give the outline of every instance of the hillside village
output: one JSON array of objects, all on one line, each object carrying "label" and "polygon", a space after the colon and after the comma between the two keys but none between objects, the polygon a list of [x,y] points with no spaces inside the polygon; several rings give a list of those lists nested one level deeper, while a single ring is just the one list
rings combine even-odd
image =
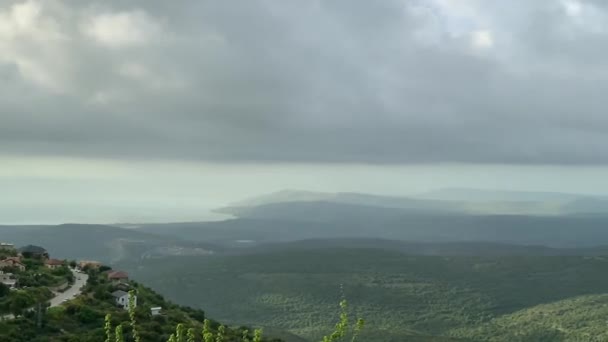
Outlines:
[{"label": "hillside village", "polygon": [[[42,302],[51,307],[61,305],[81,294],[89,276],[87,272],[98,272],[112,286],[108,291],[116,306],[126,310],[129,305],[130,298],[127,292],[131,290],[129,282],[129,277],[126,272],[112,270],[100,262],[89,260],[72,261],[52,258],[48,251],[40,246],[29,245],[17,248],[12,243],[2,242],[0,246],[0,315],[5,318],[18,316],[36,304]],[[160,308],[154,307],[154,314],[160,314]],[[134,305],[137,305],[137,294],[134,298]]]},{"label": "hillside village", "polygon": [[[222,335],[224,341],[251,341],[255,332],[247,327],[228,328],[215,321],[206,319],[204,311],[177,305],[164,299],[161,295],[129,278],[129,274],[92,260],[69,260],[55,259],[44,247],[29,245],[18,248],[5,242],[0,244],[0,342],[81,342],[102,341],[107,337],[104,325],[119,326],[123,329],[122,334],[132,339],[134,333],[132,319],[137,319],[141,341],[152,342],[165,342],[175,333],[178,326],[186,326],[192,331],[202,332],[204,327],[209,334]],[[263,339],[257,340],[281,342],[281,339]]]}]

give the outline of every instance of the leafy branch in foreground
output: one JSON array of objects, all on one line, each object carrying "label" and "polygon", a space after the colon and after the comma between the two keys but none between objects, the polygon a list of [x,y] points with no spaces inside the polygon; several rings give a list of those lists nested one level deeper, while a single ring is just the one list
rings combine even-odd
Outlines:
[{"label": "leafy branch in foreground", "polygon": [[187,332],[187,342],[196,342],[196,333],[194,328],[189,328]]},{"label": "leafy branch in foreground", "polygon": [[203,340],[205,342],[213,342],[214,338],[212,331],[211,333],[210,321],[207,319],[205,319],[203,323],[203,330],[202,334]]},{"label": "leafy branch in foreground", "polygon": [[[346,300],[340,301],[340,318],[333,331],[330,335],[323,337],[322,342],[335,342],[344,341],[350,336],[350,342],[355,342],[364,326],[364,321],[360,318],[355,322],[354,326],[350,330],[348,311],[348,305]],[[203,328],[201,335],[203,342],[225,342],[227,330],[226,326],[220,324],[215,335],[211,329],[211,323],[207,318],[203,322]],[[194,328],[187,328],[182,322],[176,326],[175,332],[171,334],[167,342],[197,342],[197,335]],[[111,314],[105,315],[105,322],[104,329],[106,337],[105,342],[112,342],[112,336],[115,342],[126,342],[122,324],[118,324],[115,328],[112,327],[111,318]],[[128,308],[129,314],[132,340],[135,342],[141,342],[141,338],[137,329],[137,324],[135,314],[135,296],[134,291],[130,291]],[[262,329],[257,329],[253,331],[253,339],[250,341],[248,329],[242,332],[242,342],[262,342],[263,338],[263,333]]]},{"label": "leafy branch in foreground", "polygon": [[115,333],[115,341],[118,342],[125,342],[125,339],[123,333],[122,324],[121,326],[120,324],[116,326]]},{"label": "leafy branch in foreground", "polygon": [[108,313],[105,317],[105,324],[104,329],[106,337],[105,342],[112,342],[112,338],[113,336],[112,332],[111,315],[109,314]]},{"label": "leafy branch in foreground", "polygon": [[350,332],[349,329],[349,318],[347,308],[348,310],[348,304],[346,300],[342,300],[340,303],[340,318],[338,322],[335,326],[334,331],[330,335],[324,336],[321,342],[333,342],[342,341],[350,336],[351,337],[350,341],[355,342],[364,326],[364,321],[362,318],[358,318],[354,326]]},{"label": "leafy branch in foreground", "polygon": [[136,298],[135,293],[132,289],[128,294],[129,294],[128,312],[129,313],[130,323],[132,329],[132,333],[134,341],[137,342],[141,342],[141,340],[139,332],[137,328],[135,314]]}]

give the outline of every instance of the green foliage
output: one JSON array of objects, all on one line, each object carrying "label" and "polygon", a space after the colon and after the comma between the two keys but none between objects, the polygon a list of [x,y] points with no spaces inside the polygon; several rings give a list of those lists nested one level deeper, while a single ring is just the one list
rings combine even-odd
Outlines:
[{"label": "green foliage", "polygon": [[[175,332],[171,333],[166,342],[197,342],[196,330],[193,328],[186,328],[185,323],[178,323],[175,329]],[[229,339],[228,330],[223,324],[218,327],[214,340],[214,335],[211,329],[209,321],[205,321],[202,335],[204,341],[212,341],[216,342],[235,341],[234,335]],[[106,332],[106,341],[110,341],[112,328],[111,321],[111,315],[105,315],[105,322],[104,329]],[[115,327],[115,340],[123,342],[127,340],[125,339],[121,323]],[[263,342],[262,333],[262,329],[256,329],[254,332],[253,342]],[[249,342],[248,331],[245,329],[242,333],[242,338],[237,339],[240,342]],[[275,342],[280,342],[282,340],[274,339]]]},{"label": "green foliage", "polygon": [[[123,339],[127,342],[133,342],[137,339],[143,342],[166,342],[172,334],[176,335],[176,326],[181,323],[179,335],[182,342],[199,341],[193,333],[203,330],[203,322],[196,319],[205,314],[200,310],[184,308],[167,301],[157,293],[136,283],[130,283],[131,288],[137,293],[137,306],[125,310],[115,305],[113,297],[102,296],[98,298],[97,293],[104,292],[111,293],[115,289],[103,274],[95,270],[89,270],[90,279],[94,279],[94,284],[88,283],[85,287],[82,295],[60,306],[48,309],[42,317],[42,326],[38,328],[36,314],[22,309],[31,307],[40,301],[46,301],[52,294],[45,288],[29,288],[25,290],[11,291],[11,301],[0,301],[0,307],[12,303],[22,316],[18,319],[4,321],[0,320],[0,342],[112,342]],[[241,331],[226,328],[223,333],[227,342],[240,341]],[[150,316],[150,307],[163,307],[162,316]],[[213,322],[209,321],[208,332],[214,336],[218,328]],[[118,337],[116,333],[118,325],[120,330]]]},{"label": "green foliage", "polygon": [[88,306],[80,306],[75,316],[79,323],[84,324],[84,325],[94,323],[98,321],[102,315],[102,314],[92,308]]},{"label": "green foliage", "polygon": [[214,340],[214,336],[211,330],[211,325],[210,320],[206,319],[204,321],[202,334],[204,342],[213,342]]},{"label": "green foliage", "polygon": [[608,330],[606,326],[608,314],[608,294],[602,295],[589,295],[566,299],[547,304],[543,304],[498,317],[478,326],[456,329],[451,333],[455,336],[476,341],[507,342],[516,341],[608,341]]},{"label": "green foliage", "polygon": [[[140,342],[141,338],[137,327],[135,314],[136,316],[136,296],[135,291],[131,290],[130,292],[129,290],[129,296],[128,311],[130,319],[130,324],[132,332],[133,340],[136,342]],[[184,341],[180,341],[178,342],[182,342]]]},{"label": "green foliage", "polygon": [[13,250],[7,250],[4,249],[0,250],[0,259],[4,259],[8,257],[13,257],[17,256],[18,252],[16,250],[12,249]]},{"label": "green foliage", "polygon": [[40,302],[44,302],[53,296],[51,292],[45,288],[30,288],[26,289],[23,289],[11,291],[7,296],[0,298],[0,315],[9,313],[18,316],[22,315],[26,309],[28,309]]},{"label": "green foliage", "polygon": [[[344,299],[340,304],[341,311],[340,315],[340,319],[335,328],[333,333],[328,336],[324,337],[322,342],[336,342],[341,341],[350,334],[352,342],[356,341],[358,334],[363,327],[363,320],[359,319],[351,333],[348,329],[348,324],[349,320],[347,310],[347,303]],[[186,325],[182,323],[178,323],[175,329],[175,332],[170,335],[167,342],[196,342],[196,336],[194,327],[186,329]],[[203,324],[203,342],[211,341],[218,342],[222,342],[227,341],[227,328],[223,325],[219,326],[214,337],[209,320],[205,320]],[[109,331],[111,331],[110,315],[108,314],[105,318],[106,342],[110,337]],[[255,329],[252,342],[263,342],[262,333],[262,329]],[[239,342],[249,342],[249,330],[244,329]],[[116,327],[116,339],[124,339],[122,332],[121,324]],[[133,318],[130,325],[136,325]]]},{"label": "green foliage", "polygon": [[349,328],[349,317],[347,309],[348,305],[346,300],[342,300],[340,303],[340,311],[339,320],[336,324],[333,332],[329,335],[327,335],[322,338],[322,342],[332,342],[345,341],[350,335],[350,341],[352,342],[356,341],[358,337],[360,332],[363,328],[364,322],[362,318],[357,319],[357,320],[351,331]]},{"label": "green foliage", "polygon": [[10,288],[2,283],[0,283],[0,301],[3,297],[7,297],[10,293]]},{"label": "green foliage", "polygon": [[24,291],[15,291],[12,295],[8,306],[9,310],[14,316],[18,316],[22,315],[23,311],[28,308],[32,306],[35,302],[33,298]]},{"label": "green foliage", "polygon": [[348,323],[348,315],[346,310],[347,308],[347,303],[344,299],[340,303],[340,309],[341,309],[339,322],[337,323],[333,332],[329,335],[323,337],[322,342],[336,342],[340,340],[345,337],[347,333]]},{"label": "green foliage", "polygon": [[185,341],[186,337],[186,328],[184,324],[183,323],[179,323],[176,327],[175,337],[176,341],[177,342],[187,342]]},{"label": "green foliage", "polygon": [[122,325],[117,325],[115,329],[115,341],[118,342],[125,342],[124,336],[123,333]]},{"label": "green foliage", "polygon": [[225,337],[226,327],[222,325],[219,326],[221,327],[219,327],[216,335],[215,342],[224,342]]},{"label": "green foliage", "polygon": [[356,321],[353,331],[351,342],[355,342],[358,338],[360,333],[364,327],[365,325],[364,319],[360,318]]},{"label": "green foliage", "polygon": [[262,340],[262,329],[257,329],[254,331],[254,335],[253,342],[261,342]]},{"label": "green foliage", "polygon": [[189,328],[187,332],[187,337],[186,342],[196,342],[196,330],[193,328]]},{"label": "green foliage", "polygon": [[[205,310],[227,324],[245,322],[257,326],[278,328],[316,342],[335,326],[331,313],[336,311],[335,303],[340,300],[340,293],[335,290],[345,283],[344,294],[356,312],[356,316],[365,318],[367,326],[359,335],[358,340],[368,342],[389,342],[436,340],[448,341],[458,337],[455,332],[462,328],[471,329],[484,325],[494,319],[536,306],[579,296],[608,292],[608,258],[575,256],[450,256],[416,256],[370,249],[316,249],[312,251],[285,251],[236,256],[219,256],[212,258],[188,257],[156,259],[149,263],[145,261],[131,268],[133,274],[179,303],[205,303]],[[592,321],[596,329],[605,329],[605,322]]]},{"label": "green foliage", "polygon": [[23,255],[24,257],[21,261],[26,267],[27,270],[33,270],[31,271],[40,270],[38,269],[44,268],[44,264],[42,260],[39,258],[32,258],[27,256],[27,252]]},{"label": "green foliage", "polygon": [[111,314],[106,314],[105,319],[104,329],[106,337],[105,342],[111,342],[113,335],[112,336],[112,331]]},{"label": "green foliage", "polygon": [[16,268],[12,267],[5,270],[7,272],[15,273],[20,287],[52,287],[62,285],[66,283],[73,283],[74,277],[72,273],[67,266],[57,268],[52,270],[45,267],[41,261],[37,259],[22,259],[23,263],[27,265],[26,271],[21,271]]}]

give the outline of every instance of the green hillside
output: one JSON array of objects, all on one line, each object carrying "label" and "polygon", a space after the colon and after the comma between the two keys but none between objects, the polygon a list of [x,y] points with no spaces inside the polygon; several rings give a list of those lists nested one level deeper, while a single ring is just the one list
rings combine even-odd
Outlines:
[{"label": "green hillside", "polygon": [[[607,259],[600,257],[558,256],[552,257],[530,256],[445,257],[433,256],[410,256],[398,253],[369,249],[340,249],[332,248],[302,251],[297,250],[234,256],[168,258],[127,265],[135,276],[177,302],[204,307],[214,318],[235,323],[245,322],[284,329],[309,339],[317,338],[333,324],[331,312],[337,312],[335,304],[341,296],[341,287],[356,313],[367,320],[366,341],[438,341],[460,337],[471,338],[460,330],[481,327],[504,315],[509,315],[528,308],[582,295],[608,293]],[[594,322],[596,330],[605,327]]]},{"label": "green hillside", "polygon": [[608,294],[576,297],[546,304],[536,306],[496,318],[478,327],[458,329],[454,330],[452,334],[476,341],[505,342],[520,341],[549,341],[553,342],[566,341],[608,341]]},{"label": "green hillside", "polygon": [[[134,281],[118,284],[110,282],[107,277],[107,273],[89,269],[89,278],[87,284],[79,296],[58,306],[47,308],[43,297],[39,311],[35,304],[32,310],[23,310],[14,318],[5,318],[0,321],[0,341],[5,342],[96,342],[105,341],[104,320],[106,315],[110,314],[112,318],[111,322],[113,326],[122,325],[125,337],[131,342],[131,333],[129,313],[115,304],[112,293],[119,288],[132,290],[137,295],[137,306],[135,310],[135,316],[142,341],[147,342],[166,342],[179,324],[183,324],[188,328],[193,328],[200,335],[206,314],[201,310],[177,305],[166,300],[158,293]],[[224,342],[242,341],[244,327],[240,328],[226,328]],[[161,314],[157,316],[151,316],[151,307],[162,307]],[[211,331],[217,334],[220,324],[211,320]],[[13,312],[12,310],[3,311],[0,306],[0,316]],[[279,341],[281,340],[268,339],[264,341]],[[41,290],[45,287],[36,287]]]}]

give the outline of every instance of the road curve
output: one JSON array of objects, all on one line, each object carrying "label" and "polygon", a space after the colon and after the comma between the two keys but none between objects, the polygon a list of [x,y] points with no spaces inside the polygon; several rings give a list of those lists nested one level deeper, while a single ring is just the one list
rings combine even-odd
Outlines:
[{"label": "road curve", "polygon": [[[55,307],[61,305],[64,301],[72,299],[81,294],[82,290],[80,289],[86,285],[88,279],[88,275],[84,273],[79,273],[73,270],[72,271],[75,281],[73,285],[63,293],[59,292],[53,292],[55,296],[50,301],[50,307]],[[0,321],[14,319],[14,317],[11,313],[6,315],[0,316]],[[32,310],[35,308],[31,308],[27,310]]]},{"label": "road curve", "polygon": [[88,275],[84,273],[79,273],[73,270],[72,271],[75,280],[73,285],[68,289],[62,293],[60,292],[54,292],[55,296],[50,301],[50,307],[60,306],[64,301],[72,299],[77,296],[82,292],[81,288],[85,285],[88,279]]}]

